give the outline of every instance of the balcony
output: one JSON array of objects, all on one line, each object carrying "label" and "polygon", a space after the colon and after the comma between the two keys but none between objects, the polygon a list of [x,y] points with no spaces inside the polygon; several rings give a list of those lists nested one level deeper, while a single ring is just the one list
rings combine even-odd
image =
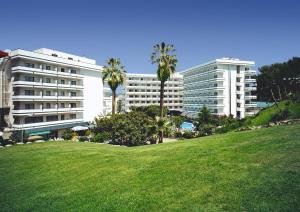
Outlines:
[{"label": "balcony", "polygon": [[39,127],[57,125],[61,125],[73,123],[81,122],[85,121],[84,120],[80,118],[78,119],[70,119],[54,121],[44,122],[33,123],[23,124],[13,124],[13,128],[26,128]]},{"label": "balcony", "polygon": [[256,71],[254,70],[246,70],[244,71],[245,75],[256,75]]},{"label": "balcony", "polygon": [[19,116],[26,114],[24,115],[32,114],[30,115],[40,114],[38,115],[43,114],[58,113],[62,113],[75,112],[73,111],[78,112],[83,111],[83,107],[79,107],[73,108],[70,107],[66,108],[43,108],[29,109],[16,109],[12,110],[13,115],[21,115]]},{"label": "balcony", "polygon": [[245,87],[244,89],[248,91],[256,91],[257,88],[255,87]]},{"label": "balcony", "polygon": [[44,88],[67,89],[71,89],[69,90],[78,89],[83,89],[83,85],[81,84],[77,85],[67,84],[53,83],[49,83],[38,81],[31,81],[19,80],[15,80],[17,81],[13,81],[12,83],[14,87],[31,87],[40,88]]},{"label": "balcony", "polygon": [[63,72],[51,70],[40,69],[38,68],[33,68],[21,66],[16,66],[12,68],[12,73],[28,73],[38,75],[47,76],[51,76],[56,77],[58,76],[62,78],[70,78],[74,79],[79,78],[83,78],[84,76],[79,74],[75,74],[68,72]]},{"label": "balcony", "polygon": [[82,96],[58,96],[54,95],[50,96],[40,95],[27,95],[21,94],[19,95],[14,95],[13,94],[12,99],[16,101],[16,100],[21,101],[30,101],[28,100],[37,101],[51,101],[64,100],[68,100],[72,101],[77,100],[82,100],[85,98]]}]

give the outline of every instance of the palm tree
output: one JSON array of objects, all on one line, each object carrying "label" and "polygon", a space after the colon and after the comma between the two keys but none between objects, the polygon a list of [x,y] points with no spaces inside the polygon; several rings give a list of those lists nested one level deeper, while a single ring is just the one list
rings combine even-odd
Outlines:
[{"label": "palm tree", "polygon": [[[175,71],[176,66],[177,62],[177,58],[175,54],[174,55],[175,50],[174,46],[170,44],[166,44],[163,42],[159,44],[154,45],[154,51],[151,56],[151,58],[152,64],[156,64],[158,65],[157,72],[157,76],[161,83],[160,86],[160,119],[163,119],[164,114],[163,110],[164,104],[164,91],[165,83]],[[159,138],[159,143],[163,143],[163,131],[161,131]]]},{"label": "palm tree", "polygon": [[118,86],[123,84],[125,78],[125,74],[126,72],[124,67],[121,63],[120,59],[116,58],[110,58],[105,62],[108,64],[103,67],[102,75],[102,79],[104,83],[106,80],[109,86],[112,91],[112,115],[114,115],[116,106],[115,107],[116,101],[116,90],[118,87]]}]

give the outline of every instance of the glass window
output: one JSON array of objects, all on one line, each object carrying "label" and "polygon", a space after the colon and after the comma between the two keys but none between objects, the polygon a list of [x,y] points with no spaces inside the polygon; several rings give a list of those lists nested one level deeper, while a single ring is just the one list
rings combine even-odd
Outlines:
[{"label": "glass window", "polygon": [[25,95],[32,96],[34,95],[34,90],[25,90]]},{"label": "glass window", "polygon": [[46,70],[51,70],[51,66],[46,66]]},{"label": "glass window", "polygon": [[34,82],[34,77],[32,76],[25,76],[25,81]]}]

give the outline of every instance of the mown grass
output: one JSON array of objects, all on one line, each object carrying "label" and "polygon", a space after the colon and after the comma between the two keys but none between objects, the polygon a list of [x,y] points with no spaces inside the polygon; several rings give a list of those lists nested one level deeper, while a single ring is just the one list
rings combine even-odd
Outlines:
[{"label": "mown grass", "polygon": [[251,124],[255,126],[268,124],[268,123],[272,121],[272,116],[279,113],[280,111],[281,110],[288,109],[289,113],[288,118],[294,119],[299,118],[300,118],[300,103],[298,103],[290,101],[283,101],[278,103],[278,107],[275,105],[274,105],[259,112],[259,114],[251,120]]},{"label": "mown grass", "polygon": [[219,211],[223,210],[232,211],[300,211],[300,125],[299,125],[280,126],[252,131],[232,133],[170,143],[129,148],[125,147],[88,143],[54,142],[13,146],[5,149],[0,149],[0,211],[152,211]]}]

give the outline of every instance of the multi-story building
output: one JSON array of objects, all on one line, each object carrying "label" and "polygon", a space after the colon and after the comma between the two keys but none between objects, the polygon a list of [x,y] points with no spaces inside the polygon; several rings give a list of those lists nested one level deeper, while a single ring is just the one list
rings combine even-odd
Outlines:
[{"label": "multi-story building", "polygon": [[[135,106],[160,105],[160,82],[155,74],[141,74],[127,73],[125,81],[123,86],[122,95],[122,110],[126,111],[130,111],[130,106]],[[164,101],[164,105],[170,110],[182,111],[183,84],[183,76],[178,73],[174,73],[171,77],[165,84]]]},{"label": "multi-story building", "polygon": [[111,113],[112,111],[112,92],[110,88],[105,86],[104,87],[103,91],[104,89],[103,105],[103,115],[105,116]]},{"label": "multi-story building", "polygon": [[200,109],[204,106],[208,107],[214,115],[232,115],[235,117],[242,118],[249,115],[253,115],[256,111],[256,78],[255,80],[256,71],[252,69],[255,64],[253,61],[244,61],[232,58],[220,58],[188,69],[182,72],[183,76],[184,86],[183,109],[185,114],[189,116],[194,117],[198,114]]},{"label": "multi-story building", "polygon": [[103,86],[101,78],[101,66],[96,65],[96,61],[94,60],[65,53],[53,50],[43,48],[33,51],[28,51],[19,49],[9,52],[9,59],[2,60],[1,79],[5,79],[6,83],[2,86],[1,93],[5,93],[5,99],[2,97],[1,111],[6,111],[2,116],[2,120],[1,127],[7,127],[11,129],[23,129],[27,134],[33,133],[37,134],[42,131],[50,133],[55,136],[59,135],[60,129],[69,128],[79,125],[83,125],[93,120],[95,116],[102,114],[103,110]]}]

